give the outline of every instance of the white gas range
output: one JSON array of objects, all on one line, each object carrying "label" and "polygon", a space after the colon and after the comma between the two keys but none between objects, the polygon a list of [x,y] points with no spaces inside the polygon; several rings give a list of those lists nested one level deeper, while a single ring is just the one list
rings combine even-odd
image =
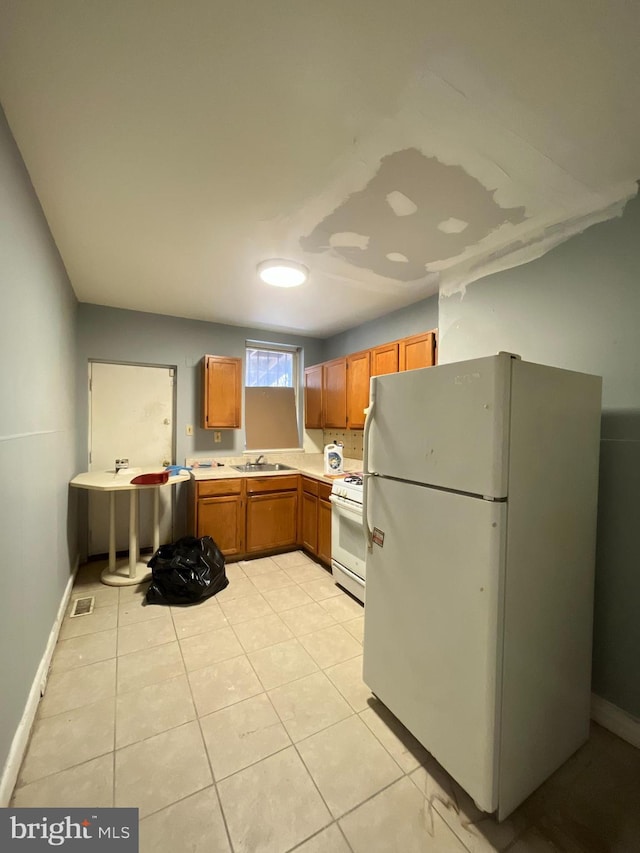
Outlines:
[{"label": "white gas range", "polygon": [[356,597],[359,601],[364,602],[365,573],[365,540],[363,524],[363,474],[349,474],[334,480],[330,499],[332,504],[332,569],[335,582]]}]

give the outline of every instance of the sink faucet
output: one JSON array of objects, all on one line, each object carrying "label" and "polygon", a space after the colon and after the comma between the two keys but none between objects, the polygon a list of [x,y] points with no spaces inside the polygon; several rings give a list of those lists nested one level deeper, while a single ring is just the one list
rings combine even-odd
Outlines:
[{"label": "sink faucet", "polygon": [[264,456],[263,454],[260,454],[256,459],[254,463],[253,462],[254,465],[258,465],[265,461]]}]

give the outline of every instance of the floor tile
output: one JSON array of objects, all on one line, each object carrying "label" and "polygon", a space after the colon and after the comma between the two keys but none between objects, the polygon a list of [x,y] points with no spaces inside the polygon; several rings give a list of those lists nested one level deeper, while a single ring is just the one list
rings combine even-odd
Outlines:
[{"label": "floor tile", "polygon": [[234,626],[235,633],[246,652],[256,651],[266,647],[292,638],[293,634],[277,614],[271,613],[271,615],[264,616],[241,623]]},{"label": "floor tile", "polygon": [[231,581],[227,587],[216,594],[215,599],[218,603],[244,597],[248,595],[255,595],[258,591],[255,585],[243,574],[242,578]]},{"label": "floor tile", "polygon": [[257,594],[230,601],[222,601],[220,605],[223,612],[231,625],[235,625],[246,621],[273,613],[273,610],[265,598],[261,594]]},{"label": "floor tile", "polygon": [[115,699],[107,699],[99,702],[49,717],[36,720],[19,778],[20,786],[28,783],[84,762],[113,750],[114,744]]},{"label": "floor tile", "polygon": [[60,671],[78,667],[115,657],[117,642],[117,629],[110,630],[75,638],[59,641],[56,647],[52,661],[52,671]]},{"label": "floor tile", "polygon": [[140,853],[179,853],[183,851],[191,853],[232,853],[215,789],[212,785],[140,821]]},{"label": "floor tile", "polygon": [[340,825],[355,853],[386,853],[390,850],[397,850],[403,853],[466,853],[466,849],[435,811],[429,808],[428,804],[407,778],[403,778],[389,787],[342,819]]},{"label": "floor tile", "polygon": [[353,710],[343,698],[323,673],[318,672],[269,691],[269,696],[291,739],[296,742],[317,732],[353,714]]},{"label": "floor tile", "polygon": [[308,738],[297,745],[297,749],[331,811],[335,817],[339,817],[383,788],[402,775],[402,770],[357,716],[352,716]]},{"label": "floor tile", "polygon": [[262,692],[263,689],[247,657],[239,656],[190,673],[189,677],[197,712],[200,717],[241,701]]},{"label": "floor tile", "polygon": [[[150,585],[150,581],[146,581],[142,583],[124,586],[119,587],[120,593],[120,604],[129,599],[141,600],[145,598],[147,592]],[[161,605],[153,605],[158,607]]]},{"label": "floor tile", "polygon": [[168,643],[176,639],[176,633],[171,618],[161,618],[123,626],[118,629],[118,652],[119,656]]},{"label": "floor tile", "polygon": [[362,655],[326,669],[325,673],[357,713],[364,710],[375,700],[371,691],[362,679]]},{"label": "floor tile", "polygon": [[107,566],[107,560],[96,560],[85,563],[78,568],[74,583],[74,587],[81,587],[94,584],[101,584],[101,576],[102,572]]},{"label": "floor tile", "polygon": [[364,613],[364,609],[362,605],[344,593],[338,596],[322,600],[321,605],[336,621],[341,622],[350,621],[355,618],[362,617]]},{"label": "floor tile", "polygon": [[115,695],[116,685],[116,659],[112,658],[79,668],[52,672],[47,681],[46,690],[38,709],[38,713],[41,718],[51,716],[88,705]]},{"label": "floor tile", "polygon": [[351,853],[350,848],[344,838],[337,824],[332,824],[295,849],[295,853]]},{"label": "floor tile", "polygon": [[430,757],[428,752],[389,710],[380,702],[376,702],[358,715],[407,774],[418,767]]},{"label": "floor tile", "polygon": [[194,636],[198,634],[229,626],[228,621],[219,604],[211,599],[194,605],[182,607],[172,607],[171,612],[178,639]]},{"label": "floor tile", "polygon": [[226,627],[185,638],[180,640],[180,645],[187,670],[191,671],[208,666],[220,661],[244,654],[244,650],[240,644],[234,632],[230,627]]},{"label": "floor tile", "polygon": [[420,791],[471,853],[489,853],[494,850],[503,851],[525,828],[528,821],[518,816],[510,816],[499,824],[493,816],[480,811],[475,805],[469,796],[446,772],[433,757],[428,756],[423,765],[410,774],[411,781],[417,785]]},{"label": "floor tile", "polygon": [[274,590],[269,590],[264,592],[264,597],[269,603],[275,612],[280,612],[304,605],[312,603],[312,599],[306,594],[299,585],[293,585]]},{"label": "floor tile", "polygon": [[265,690],[271,689],[317,671],[318,667],[296,638],[249,654],[249,658]]},{"label": "floor tile", "polygon": [[98,585],[90,587],[74,586],[71,593],[69,604],[67,610],[67,615],[72,612],[74,605],[75,599],[89,596],[94,597],[94,608],[113,607],[117,607],[119,602],[119,589],[116,587],[110,587],[100,583]]},{"label": "floor tile", "polygon": [[317,564],[310,562],[290,567],[285,569],[286,574],[294,581],[299,584],[308,583],[321,580],[332,580],[331,573]]},{"label": "floor tile", "polygon": [[172,642],[163,645],[143,650],[119,657],[117,667],[117,692],[121,693],[136,689],[183,674],[185,670],[182,656],[178,642]]},{"label": "floor tile", "polygon": [[119,627],[140,622],[161,618],[170,619],[170,611],[168,606],[156,605],[148,605],[144,603],[144,599],[139,599],[131,597],[121,602],[118,609],[118,613],[119,619],[118,623]]},{"label": "floor tile", "polygon": [[253,577],[251,581],[253,585],[258,591],[262,592],[274,590],[293,585],[294,581],[290,578],[288,574],[279,569],[275,571]]},{"label": "floor tile", "polygon": [[305,582],[301,583],[301,587],[308,595],[312,599],[316,601],[321,601],[333,597],[344,595],[344,594],[333,581],[332,576],[328,576],[327,578]]},{"label": "floor tile", "polygon": [[109,808],[113,806],[114,759],[112,752],[84,763],[51,775],[15,790],[11,806],[19,808],[33,807],[40,808],[61,808],[84,807]]},{"label": "floor tile", "polygon": [[195,710],[191,696],[190,686],[185,675],[180,676],[119,695],[116,702],[116,748],[120,748],[170,729],[175,728],[195,718]]},{"label": "floor tile", "polygon": [[123,807],[138,807],[142,818],[211,785],[212,779],[204,745],[197,722],[192,722],[116,751],[115,756],[115,805]]},{"label": "floor tile", "polygon": [[300,642],[322,669],[331,666],[362,654],[362,646],[340,625],[334,625],[300,637]]},{"label": "floor tile", "polygon": [[247,577],[240,564],[241,563],[236,562],[234,563],[227,563],[225,567],[225,572],[227,577],[231,584],[236,581],[246,579]]},{"label": "floor tile", "polygon": [[263,693],[216,712],[201,719],[201,727],[214,772],[214,777],[218,781],[252,764],[289,746],[291,742],[273,707],[266,694]]},{"label": "floor tile", "polygon": [[284,853],[331,822],[331,817],[298,755],[292,747],[247,768],[219,783],[218,787],[234,850],[238,853]]},{"label": "floor tile", "polygon": [[278,567],[282,569],[287,569],[294,566],[298,566],[313,565],[313,561],[301,551],[292,551],[275,555],[271,558]]},{"label": "floor tile", "polygon": [[278,570],[279,569],[278,565],[272,558],[269,557],[265,558],[258,558],[251,560],[240,561],[240,565],[246,576],[251,579],[257,576]]},{"label": "floor tile", "polygon": [[328,626],[336,624],[334,619],[316,602],[285,611],[281,615],[282,620],[286,623],[296,637],[299,637]]},{"label": "floor tile", "polygon": [[344,628],[356,639],[362,644],[364,637],[364,615],[342,623]]}]

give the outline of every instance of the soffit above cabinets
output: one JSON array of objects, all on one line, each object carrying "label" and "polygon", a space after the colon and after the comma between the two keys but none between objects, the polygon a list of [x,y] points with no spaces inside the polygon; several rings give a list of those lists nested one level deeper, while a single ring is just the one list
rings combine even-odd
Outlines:
[{"label": "soffit above cabinets", "polygon": [[[438,292],[454,293],[487,273],[531,260],[594,222],[619,214],[640,176],[639,50],[640,3],[573,0],[521,3],[436,0],[421,5],[413,0],[285,3],[137,0],[130,3],[86,3],[81,0],[4,0],[0,6],[0,99],[77,295],[80,301],[233,324],[327,336]],[[310,267],[310,281],[295,290],[270,289],[256,278],[256,263],[269,257],[288,257]]]}]

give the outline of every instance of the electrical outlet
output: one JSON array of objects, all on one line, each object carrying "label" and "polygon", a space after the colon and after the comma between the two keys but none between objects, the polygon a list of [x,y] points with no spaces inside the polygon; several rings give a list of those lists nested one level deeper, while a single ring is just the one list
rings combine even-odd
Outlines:
[{"label": "electrical outlet", "polygon": [[185,432],[187,436],[192,436],[193,434],[193,425],[189,424],[185,426]]},{"label": "electrical outlet", "polygon": [[215,431],[214,434],[214,443],[220,443],[221,441],[221,432],[219,431]]}]

